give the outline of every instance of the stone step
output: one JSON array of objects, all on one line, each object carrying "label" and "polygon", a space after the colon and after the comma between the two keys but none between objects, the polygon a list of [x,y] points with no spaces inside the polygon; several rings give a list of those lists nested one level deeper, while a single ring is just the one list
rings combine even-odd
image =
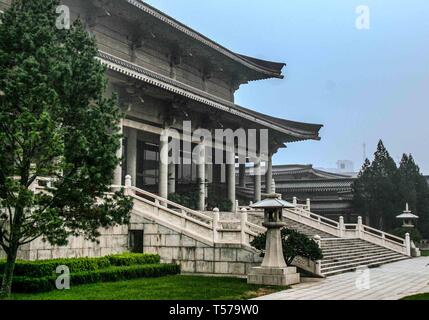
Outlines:
[{"label": "stone step", "polygon": [[369,245],[362,245],[358,246],[350,246],[346,247],[344,246],[340,247],[335,247],[327,249],[326,248],[322,248],[322,251],[327,253],[340,252],[350,251],[361,250],[370,250],[380,248],[380,247]]},{"label": "stone step", "polygon": [[371,265],[376,265],[383,264],[407,258],[408,257],[398,255],[398,256],[393,257],[379,258],[369,259],[365,261],[351,263],[337,264],[339,265],[325,267],[321,266],[321,270],[322,274],[326,275],[330,274],[339,270],[349,269],[356,269],[357,267],[361,267]]},{"label": "stone step", "polygon": [[383,248],[378,248],[380,249],[375,249],[367,252],[363,252],[360,250],[358,250],[354,252],[341,252],[328,254],[324,254],[324,256],[323,260],[325,260],[335,258],[352,258],[355,256],[360,256],[366,254],[381,254],[385,252],[391,252],[393,251]]},{"label": "stone step", "polygon": [[378,254],[378,253],[370,255],[363,256],[359,256],[351,259],[350,258],[336,259],[338,260],[333,259],[331,259],[335,261],[330,261],[322,260],[322,268],[326,268],[332,266],[345,264],[343,263],[353,263],[363,261],[363,262],[377,258],[383,258],[394,257],[398,256],[398,254],[394,252],[386,252],[383,254]]},{"label": "stone step", "polygon": [[331,276],[347,272],[350,272],[356,270],[357,267],[366,267],[377,266],[381,264],[383,264],[390,263],[407,259],[407,257],[403,256],[398,258],[388,260],[384,262],[372,262],[362,265],[362,264],[358,266],[353,266],[345,267],[341,269],[330,271],[326,271],[321,273],[325,276]]},{"label": "stone step", "polygon": [[371,243],[365,242],[344,242],[339,241],[328,244],[324,244],[322,241],[321,247],[324,248],[329,248],[342,246],[345,247],[350,246],[367,245],[372,245]]},{"label": "stone step", "polygon": [[338,248],[344,248],[359,247],[363,247],[374,246],[378,247],[378,245],[367,242],[345,243],[338,242],[340,243],[332,244],[334,245],[324,246],[322,244],[321,248],[326,250]]},{"label": "stone step", "polygon": [[340,244],[348,245],[357,244],[363,244],[361,243],[367,244],[368,242],[361,239],[344,239],[338,238],[340,239],[328,239],[322,240],[321,245],[324,246],[334,246]]}]

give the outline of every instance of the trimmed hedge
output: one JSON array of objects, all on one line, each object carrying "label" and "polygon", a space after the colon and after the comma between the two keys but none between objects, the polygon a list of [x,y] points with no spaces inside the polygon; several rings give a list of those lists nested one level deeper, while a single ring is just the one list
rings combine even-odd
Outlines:
[{"label": "trimmed hedge", "polygon": [[[158,277],[168,275],[172,275],[180,273],[180,266],[173,264],[151,264],[147,265],[140,265],[116,267],[112,267],[100,270],[75,273],[70,275],[70,286],[77,285],[104,282],[113,282],[139,278]],[[13,293],[35,293],[52,291],[56,289],[55,282],[57,278],[56,276],[51,276],[47,277],[38,278],[24,277],[14,277],[12,288]]]},{"label": "trimmed hedge", "polygon": [[[58,259],[34,261],[17,261],[14,270],[14,276],[37,278],[48,277],[56,275],[56,268],[61,265],[64,265],[68,267],[71,273],[77,273],[89,271],[94,271],[108,268],[112,266],[127,266],[136,265],[155,264],[160,262],[160,258],[159,255],[153,254],[126,254],[113,255],[105,257],[91,258],[78,258]],[[3,273],[6,262],[3,260],[0,261],[0,274]]]},{"label": "trimmed hedge", "polygon": [[124,253],[124,254],[108,256],[107,258],[110,260],[111,265],[116,266],[127,266],[134,265],[155,264],[160,263],[160,256],[155,254],[142,254],[128,253]]}]

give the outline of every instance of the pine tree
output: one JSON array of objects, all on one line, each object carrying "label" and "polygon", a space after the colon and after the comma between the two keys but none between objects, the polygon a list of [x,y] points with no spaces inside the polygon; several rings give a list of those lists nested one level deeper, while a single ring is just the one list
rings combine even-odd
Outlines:
[{"label": "pine tree", "polygon": [[395,225],[395,212],[397,212],[398,202],[396,185],[397,177],[397,168],[395,162],[390,156],[382,141],[380,140],[375,153],[373,162],[370,164],[367,159],[358,177],[353,185],[354,195],[354,204],[356,212],[364,216],[369,217],[370,225],[383,230],[389,230]]},{"label": "pine tree", "polygon": [[354,194],[353,201],[353,205],[356,211],[369,220],[369,204],[371,201],[371,195],[368,191],[370,186],[371,180],[371,165],[370,160],[366,158],[364,163],[358,175],[357,179],[353,182],[352,186],[353,194]]},{"label": "pine tree", "polygon": [[374,200],[373,198],[371,215],[377,220],[373,222],[375,226],[382,230],[391,230],[395,224],[395,213],[399,205],[397,187],[396,189],[397,181],[397,167],[393,159],[385,147],[382,141],[380,139],[374,156],[374,160],[371,165],[371,169],[373,180],[373,189],[372,189]]},{"label": "pine tree", "polygon": [[[127,222],[132,203],[121,191],[110,197],[106,195],[112,180],[114,170],[119,162],[116,155],[120,139],[117,130],[121,114],[115,98],[104,98],[106,87],[105,69],[95,58],[97,51],[95,43],[78,20],[69,30],[60,30],[55,27],[57,0],[15,0],[1,17],[0,38],[0,206],[4,214],[0,214],[0,245],[7,255],[7,264],[4,272],[1,290],[2,297],[10,294],[14,267],[19,247],[41,237],[54,245],[65,245],[69,236],[84,236],[92,241],[97,239],[99,227],[108,227]],[[52,187],[46,193],[35,193],[32,184],[40,177],[50,177],[54,179]]]},{"label": "pine tree", "polygon": [[424,176],[421,173],[419,168],[411,155],[404,154],[401,161],[398,172],[399,178],[399,182],[398,186],[399,194],[402,204],[408,203],[411,209],[419,218],[417,225],[420,232],[425,238],[429,238],[429,187]]}]

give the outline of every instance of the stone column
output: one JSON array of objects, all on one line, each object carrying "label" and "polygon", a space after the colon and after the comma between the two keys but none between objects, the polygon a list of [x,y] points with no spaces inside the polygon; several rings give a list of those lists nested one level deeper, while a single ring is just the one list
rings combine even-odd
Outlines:
[{"label": "stone column", "polygon": [[[122,185],[122,165],[123,164],[119,163],[114,172],[114,176],[113,183],[115,185]],[[118,149],[116,154],[117,158],[122,159],[123,154],[122,141],[123,141],[121,137],[120,141],[120,145]],[[123,133],[123,123],[121,118],[118,129],[118,133],[122,135]]]},{"label": "stone column", "polygon": [[136,187],[136,181],[137,177],[136,176],[137,170],[136,172],[137,164],[137,130],[133,128],[127,128],[127,175],[130,175],[132,179],[132,185]]},{"label": "stone column", "polygon": [[204,211],[205,210],[206,188],[206,157],[205,146],[203,142],[198,146],[199,148],[197,167],[197,173],[199,184],[199,205],[198,207],[200,211]]},{"label": "stone column", "polygon": [[261,201],[261,173],[260,162],[260,158],[258,158],[254,160],[254,201],[257,202]]},{"label": "stone column", "polygon": [[161,133],[160,137],[159,154],[160,152],[159,171],[159,196],[167,199],[168,197],[168,141],[168,136],[167,129],[164,129]]},{"label": "stone column", "polygon": [[239,167],[239,186],[245,188],[246,186],[245,178],[246,176],[246,164],[240,164]]},{"label": "stone column", "polygon": [[176,165],[174,164],[169,164],[168,167],[168,194],[174,194],[176,191]]},{"label": "stone column", "polygon": [[235,212],[236,208],[236,191],[235,187],[236,182],[235,173],[235,151],[233,150],[229,150],[226,152],[227,160],[227,172],[228,194],[228,198],[232,203],[233,207],[231,212]]},{"label": "stone column", "polygon": [[272,183],[273,178],[272,169],[272,156],[270,153],[266,162],[266,169],[265,180],[265,184],[266,188],[265,189],[267,194],[271,194],[273,192]]}]

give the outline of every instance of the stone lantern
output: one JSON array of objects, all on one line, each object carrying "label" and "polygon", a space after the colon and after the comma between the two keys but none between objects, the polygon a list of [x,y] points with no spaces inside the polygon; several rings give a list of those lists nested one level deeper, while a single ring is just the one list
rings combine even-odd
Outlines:
[{"label": "stone lantern", "polygon": [[283,286],[300,283],[300,276],[295,267],[288,267],[284,259],[282,245],[281,234],[281,230],[286,224],[283,220],[283,208],[294,208],[294,205],[286,201],[279,199],[277,194],[272,194],[265,199],[250,206],[253,208],[260,209],[264,209],[264,219],[263,226],[267,228],[266,245],[265,255],[261,266],[252,268],[248,275],[247,282],[251,284],[274,285],[279,285]]},{"label": "stone lantern", "polygon": [[409,209],[409,205],[410,204],[406,203],[406,209],[403,211],[404,212],[396,217],[398,219],[404,220],[403,221],[402,227],[409,228],[414,228],[414,226],[413,221],[419,218],[419,217],[413,214],[412,213]]}]

